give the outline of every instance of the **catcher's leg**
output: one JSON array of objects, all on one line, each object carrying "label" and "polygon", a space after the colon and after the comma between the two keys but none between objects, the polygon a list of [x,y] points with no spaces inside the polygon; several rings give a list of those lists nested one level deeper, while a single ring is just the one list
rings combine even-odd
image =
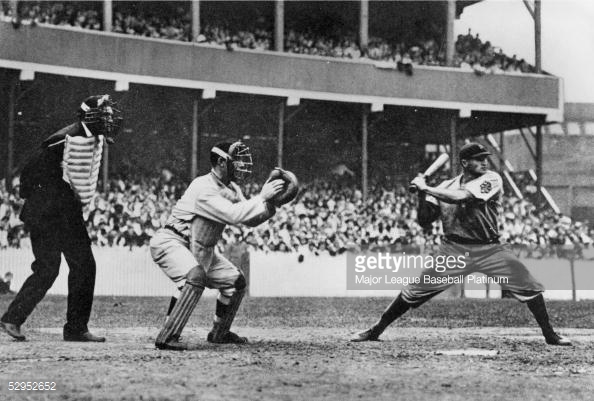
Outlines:
[{"label": "catcher's leg", "polygon": [[233,287],[221,289],[219,298],[217,300],[217,305],[213,328],[207,337],[207,341],[214,343],[236,343],[240,344],[247,343],[247,338],[241,337],[230,331],[230,328],[244,296],[246,287],[246,281],[242,273],[237,278]]},{"label": "catcher's leg", "polygon": [[167,313],[166,318],[166,320],[168,320],[178,300],[181,293],[181,291],[183,288],[182,286],[179,290],[179,294],[175,295],[171,297],[170,302]]},{"label": "catcher's leg", "polygon": [[186,350],[193,348],[188,344],[179,342],[180,335],[203,292],[206,284],[206,274],[201,266],[196,266],[188,273],[186,283],[182,289],[179,299],[175,303],[171,312],[163,328],[157,337],[155,344],[157,348],[161,349]]}]

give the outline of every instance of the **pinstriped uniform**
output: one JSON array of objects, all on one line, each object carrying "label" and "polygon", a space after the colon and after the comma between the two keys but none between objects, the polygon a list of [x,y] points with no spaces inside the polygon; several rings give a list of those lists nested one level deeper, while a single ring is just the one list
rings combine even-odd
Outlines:
[{"label": "pinstriped uniform", "polygon": [[205,270],[207,278],[206,287],[220,289],[223,295],[230,296],[236,279],[242,274],[240,270],[224,257],[215,252],[214,247],[221,237],[226,224],[235,225],[241,224],[268,212],[264,200],[258,195],[246,200],[238,185],[232,182],[227,186],[212,172],[195,179],[174,207],[165,228],[160,229],[151,240],[150,248],[153,259],[167,276],[179,287],[183,286],[187,273],[198,264]]}]

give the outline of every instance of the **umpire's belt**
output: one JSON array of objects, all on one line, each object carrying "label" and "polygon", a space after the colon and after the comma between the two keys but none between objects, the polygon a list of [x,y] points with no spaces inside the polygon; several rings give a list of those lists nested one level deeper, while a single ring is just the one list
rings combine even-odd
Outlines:
[{"label": "umpire's belt", "polygon": [[445,239],[449,242],[465,245],[482,245],[495,244],[499,244],[499,238],[488,239],[484,240],[466,238],[455,235],[445,235]]},{"label": "umpire's belt", "polygon": [[169,225],[165,225],[164,228],[170,231],[183,238],[183,239],[187,241],[189,237],[183,234],[173,226],[168,224]]}]

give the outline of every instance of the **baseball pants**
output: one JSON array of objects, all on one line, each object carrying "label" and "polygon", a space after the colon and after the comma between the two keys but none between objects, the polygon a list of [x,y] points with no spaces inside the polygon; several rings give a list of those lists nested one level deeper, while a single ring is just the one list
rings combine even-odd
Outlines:
[{"label": "baseball pants", "polygon": [[408,304],[419,305],[453,285],[444,279],[448,277],[452,279],[462,276],[462,278],[474,273],[482,273],[489,277],[498,278],[502,288],[509,291],[517,299],[522,302],[528,301],[543,292],[544,288],[530,273],[526,267],[511,251],[508,245],[500,244],[469,245],[455,243],[445,240],[436,255],[452,256],[456,257],[463,256],[467,265],[463,268],[446,269],[441,272],[431,269],[422,274],[420,283],[410,285],[402,291],[402,297]]},{"label": "baseball pants", "polygon": [[63,253],[69,268],[68,280],[67,321],[63,331],[74,334],[83,333],[87,331],[93,300],[96,270],[96,264],[92,253],[90,241],[81,214],[80,218],[65,219],[32,225],[30,231],[32,249],[35,259],[31,267],[33,273],[29,276],[1,319],[4,322],[20,325],[24,322],[54,283],[58,275],[61,262],[61,254]]},{"label": "baseball pants", "polygon": [[173,281],[178,289],[182,288],[186,280],[186,276],[190,270],[198,265],[205,270],[207,279],[204,287],[218,289],[223,297],[230,298],[235,291],[235,284],[239,276],[243,274],[241,270],[224,257],[216,253],[213,247],[198,247],[195,251],[195,256],[189,248],[189,242],[184,238],[166,229],[160,229],[153,237],[150,242],[150,249],[153,259],[167,276]]}]

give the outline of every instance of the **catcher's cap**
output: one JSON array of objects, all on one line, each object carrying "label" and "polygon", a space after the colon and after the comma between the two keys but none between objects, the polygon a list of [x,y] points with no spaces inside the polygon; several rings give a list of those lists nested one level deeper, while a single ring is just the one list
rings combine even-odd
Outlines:
[{"label": "catcher's cap", "polygon": [[212,152],[223,158],[228,160],[232,160],[232,156],[227,152],[226,152],[219,147],[218,146],[214,146],[211,150],[211,152]]},{"label": "catcher's cap", "polygon": [[461,149],[459,153],[459,157],[461,160],[465,160],[491,155],[491,153],[482,145],[475,142],[471,142],[464,145]]}]

